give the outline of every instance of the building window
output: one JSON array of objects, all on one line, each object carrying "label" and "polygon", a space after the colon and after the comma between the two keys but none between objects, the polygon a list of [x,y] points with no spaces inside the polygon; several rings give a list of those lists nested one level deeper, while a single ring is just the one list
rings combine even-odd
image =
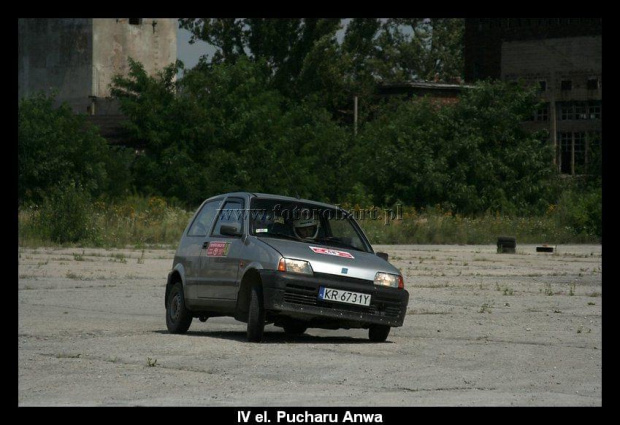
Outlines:
[{"label": "building window", "polygon": [[542,80],[538,82],[538,89],[539,93],[545,92],[547,89],[547,85],[546,81]]},{"label": "building window", "polygon": [[549,113],[549,104],[545,104],[545,105],[535,111],[534,116],[534,121],[548,121]]},{"label": "building window", "polygon": [[570,80],[562,80],[561,83],[561,90],[564,91],[568,91],[572,90],[572,81]]},{"label": "building window", "polygon": [[601,119],[601,102],[599,101],[592,101],[588,103],[588,115],[589,119]]},{"label": "building window", "polygon": [[129,24],[132,25],[141,25],[143,20],[142,18],[129,18]]},{"label": "building window", "polygon": [[587,89],[590,90],[598,90],[599,86],[599,82],[598,78],[594,77],[595,78],[589,78],[587,82]]},{"label": "building window", "polygon": [[560,121],[573,120],[584,120],[601,119],[601,101],[579,102],[557,102],[556,107]]},{"label": "building window", "polygon": [[574,174],[583,174],[587,171],[585,170],[586,164],[586,134],[583,132],[577,132],[573,134],[573,142],[574,164]]},{"label": "building window", "polygon": [[563,174],[572,174],[572,133],[560,132],[558,136],[559,149],[558,162],[559,171]]},{"label": "building window", "polygon": [[584,132],[560,132],[557,134],[558,144],[558,157],[557,159],[559,171],[563,174],[568,174],[572,175],[579,174],[584,174],[588,172],[588,163],[596,160],[595,156],[600,149],[600,135],[595,132],[588,134]]},{"label": "building window", "polygon": [[558,111],[559,119],[563,121],[566,120],[573,120],[574,118],[574,107],[572,103],[570,102],[557,102],[557,109]]},{"label": "building window", "polygon": [[587,111],[587,103],[583,102],[575,102],[574,105],[574,119],[579,120],[584,120],[588,118]]}]

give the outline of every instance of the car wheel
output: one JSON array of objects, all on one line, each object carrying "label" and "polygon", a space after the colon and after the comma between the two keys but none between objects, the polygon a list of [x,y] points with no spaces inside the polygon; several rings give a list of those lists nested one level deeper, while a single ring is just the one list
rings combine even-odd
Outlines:
[{"label": "car wheel", "polygon": [[374,342],[384,342],[387,338],[390,332],[391,327],[386,325],[371,325],[369,329],[369,339]]},{"label": "car wheel", "polygon": [[166,322],[169,332],[176,334],[183,334],[189,329],[193,317],[185,305],[182,283],[178,282],[173,286],[169,295],[166,307]]},{"label": "car wheel", "polygon": [[262,342],[265,323],[265,313],[263,303],[262,290],[260,286],[254,285],[251,290],[247,327],[247,338],[249,342]]},{"label": "car wheel", "polygon": [[289,335],[300,335],[304,333],[305,333],[308,328],[308,326],[302,323],[298,322],[289,322],[285,324],[283,324],[283,326],[284,332]]}]

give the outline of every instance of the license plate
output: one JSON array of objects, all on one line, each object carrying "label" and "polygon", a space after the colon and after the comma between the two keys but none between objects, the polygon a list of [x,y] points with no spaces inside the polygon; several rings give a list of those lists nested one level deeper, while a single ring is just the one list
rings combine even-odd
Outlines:
[{"label": "license plate", "polygon": [[370,306],[371,295],[367,294],[348,291],[344,290],[328,288],[324,287],[320,287],[319,292],[318,298],[322,300],[352,304],[366,306]]}]

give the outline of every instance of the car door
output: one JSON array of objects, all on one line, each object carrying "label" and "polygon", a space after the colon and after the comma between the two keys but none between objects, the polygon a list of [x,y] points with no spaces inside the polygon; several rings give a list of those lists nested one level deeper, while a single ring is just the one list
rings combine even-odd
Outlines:
[{"label": "car door", "polygon": [[224,198],[204,203],[196,215],[183,239],[182,247],[177,255],[185,270],[185,294],[187,298],[194,299],[200,296],[200,287],[204,285],[201,275],[201,253],[205,249],[204,245],[212,229],[213,222],[218,212]]},{"label": "car door", "polygon": [[201,251],[201,282],[205,282],[201,286],[200,297],[216,300],[235,300],[237,292],[237,279],[243,252],[245,247],[241,236],[232,236],[221,234],[222,225],[234,225],[243,232],[244,226],[244,201],[240,198],[228,198],[220,210],[215,222],[210,236],[206,242],[206,248]]}]

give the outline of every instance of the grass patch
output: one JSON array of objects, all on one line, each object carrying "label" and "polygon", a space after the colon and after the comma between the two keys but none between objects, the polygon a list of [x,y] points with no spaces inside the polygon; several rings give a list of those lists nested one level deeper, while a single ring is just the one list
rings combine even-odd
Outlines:
[{"label": "grass patch", "polygon": [[[42,212],[42,207],[21,207],[18,212],[18,246],[23,247],[34,247],[55,245],[66,246],[79,246],[113,248],[123,248],[129,246],[140,249],[149,246],[168,248],[175,248],[181,235],[193,214],[194,210],[186,210],[168,204],[163,198],[131,196],[124,200],[115,202],[95,201],[91,208],[84,207],[86,213],[75,217],[75,221],[84,224],[86,230],[70,239],[58,241],[54,241],[54,225],[53,209],[49,208]],[[68,224],[62,229],[72,227]],[[78,253],[76,260],[80,261]]]},{"label": "grass patch", "polygon": [[540,290],[546,295],[549,296],[555,295],[552,289],[551,284],[547,283],[544,286],[544,288]]},{"label": "grass patch", "polygon": [[484,303],[480,308],[478,312],[481,313],[492,313],[492,304],[490,303]]},{"label": "grass patch", "polygon": [[[368,219],[358,221],[372,244],[496,244],[498,235],[509,234],[516,236],[517,243],[532,244],[544,243],[557,244],[580,243],[597,243],[601,240],[594,235],[577,234],[569,227],[565,226],[557,216],[551,213],[538,217],[513,217],[490,213],[473,216],[464,216],[440,209],[420,210],[405,207],[402,218],[389,221],[387,226],[383,220],[374,220]],[[485,261],[486,259],[474,260]]]},{"label": "grass patch", "polygon": [[[53,208],[23,207],[18,210],[18,244],[21,248],[53,245],[116,248],[132,247],[138,249],[147,247],[176,248],[181,235],[193,214],[195,209],[183,209],[169,204],[164,198],[131,196],[121,201],[109,202],[97,201],[93,203],[77,202],[76,206],[84,209],[84,214],[75,215],[72,222],[61,223],[60,233],[54,228],[56,221]],[[599,243],[601,238],[583,233],[576,234],[572,228],[564,225],[555,212],[538,217],[515,217],[489,213],[478,215],[466,216],[439,209],[416,209],[412,207],[403,207],[403,215],[386,223],[382,220],[367,219],[358,221],[372,244],[496,244],[498,235],[509,234],[514,235],[519,243],[529,244],[540,243],[558,244],[581,243]],[[82,227],[82,231],[67,239],[57,237],[63,231],[74,228],[74,222]],[[357,207],[342,205],[354,213]],[[392,256],[393,261],[401,260],[401,256]],[[472,261],[490,261],[483,257]],[[78,253],[73,260],[81,261]],[[436,260],[434,256],[426,259]]]},{"label": "grass patch", "polygon": [[109,261],[116,262],[118,262],[117,261],[121,263],[126,264],[127,262],[126,256],[122,253],[117,253],[112,255],[111,254]]}]

